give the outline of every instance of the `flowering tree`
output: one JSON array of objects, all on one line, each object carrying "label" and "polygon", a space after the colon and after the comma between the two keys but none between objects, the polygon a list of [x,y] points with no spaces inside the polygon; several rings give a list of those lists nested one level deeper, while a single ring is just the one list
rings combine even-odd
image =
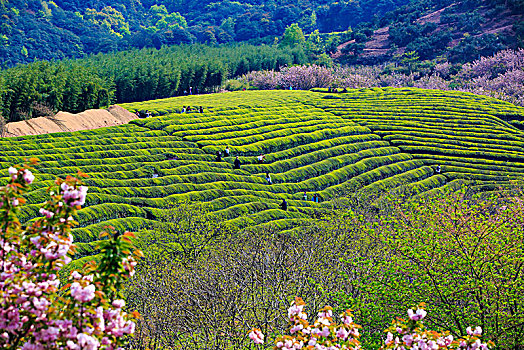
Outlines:
[{"label": "flowering tree", "polygon": [[258,89],[271,89],[284,88],[303,89],[320,88],[330,86],[352,88],[389,87],[416,87],[428,89],[456,90],[494,97],[519,105],[524,106],[524,49],[502,51],[490,57],[483,57],[476,61],[463,65],[461,70],[453,76],[451,63],[447,62],[436,63],[432,70],[423,70],[410,72],[406,74],[385,65],[337,67],[330,68],[312,65],[285,67],[278,71],[250,72],[239,79],[244,82]]},{"label": "flowering tree", "polygon": [[[41,217],[28,226],[21,225],[16,215],[24,201],[23,196],[35,178],[29,167],[11,167],[9,171],[10,181],[8,185],[0,189],[0,305],[0,346],[7,349],[35,350],[40,349],[116,349],[123,343],[123,336],[133,334],[135,324],[123,310],[125,303],[119,296],[119,291],[125,278],[134,274],[135,258],[131,255],[132,245],[129,232],[122,236],[114,235],[100,245],[101,257],[99,264],[91,263],[83,273],[76,271],[72,272],[68,283],[61,287],[58,272],[63,266],[71,261],[69,254],[73,249],[73,238],[69,231],[74,223],[73,216],[85,201],[87,189],[78,178],[57,179],[55,188],[49,190],[50,198],[40,210]],[[30,163],[35,164],[37,159],[32,159]]]},{"label": "flowering tree", "polygon": [[[274,349],[290,350],[297,349],[306,349],[333,350],[338,349],[355,350],[360,349],[360,335],[359,330],[361,327],[353,322],[353,316],[350,309],[340,314],[340,323],[336,322],[333,316],[333,309],[327,306],[320,310],[317,315],[317,319],[311,324],[307,320],[308,316],[304,309],[306,304],[301,298],[296,297],[288,310],[289,326],[289,331],[290,335],[278,336],[275,340],[275,344]],[[264,341],[264,336],[259,329],[254,329],[248,334],[255,344],[262,344]]]},{"label": "flowering tree", "polygon": [[[320,310],[313,324],[308,324],[307,315],[304,311],[305,304],[303,300],[297,297],[292,303],[288,311],[290,327],[289,331],[290,335],[278,336],[275,340],[274,349],[291,350],[299,349],[318,350],[340,350],[347,349],[356,350],[361,349],[359,326],[353,322],[353,316],[350,309],[340,315],[341,323],[337,323],[333,318],[333,311],[331,307],[327,306]],[[416,310],[408,309],[408,320],[398,318],[392,322],[392,326],[385,331],[387,335],[383,345],[379,350],[446,350],[450,349],[461,350],[489,350],[495,347],[493,342],[482,343],[481,339],[482,331],[481,327],[472,328],[468,327],[467,331],[468,335],[462,339],[456,339],[446,331],[441,333],[426,329],[422,321],[428,313],[424,310],[425,303],[421,303]],[[249,334],[250,339],[256,344],[263,344],[265,336],[259,329],[253,328]]]},{"label": "flowering tree", "polygon": [[381,350],[397,349],[400,350],[416,349],[425,350],[444,350],[448,349],[465,350],[488,350],[494,348],[494,343],[490,341],[483,343],[481,340],[482,328],[477,326],[473,331],[471,327],[467,327],[467,335],[463,338],[454,340],[454,337],[447,332],[438,332],[426,329],[422,321],[427,314],[424,303],[421,303],[416,310],[408,309],[408,320],[398,318],[392,322],[391,327],[386,330],[387,335]]}]

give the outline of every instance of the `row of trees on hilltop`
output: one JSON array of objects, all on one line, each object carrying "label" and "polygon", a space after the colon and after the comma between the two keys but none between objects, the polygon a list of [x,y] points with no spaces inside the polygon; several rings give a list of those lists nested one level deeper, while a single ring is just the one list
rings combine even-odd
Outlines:
[{"label": "row of trees on hilltop", "polygon": [[188,46],[165,47],[160,50],[152,49],[135,50],[110,54],[101,54],[80,60],[66,60],[58,62],[37,62],[26,65],[20,65],[0,72],[0,112],[7,122],[12,122],[50,114],[54,111],[62,110],[75,113],[91,108],[98,108],[114,103],[141,101],[181,95],[191,87],[193,92],[212,92],[222,85],[225,80],[255,70],[267,70],[278,69],[282,66],[307,63],[308,59],[301,48],[259,46],[211,47],[203,45],[190,45]]}]

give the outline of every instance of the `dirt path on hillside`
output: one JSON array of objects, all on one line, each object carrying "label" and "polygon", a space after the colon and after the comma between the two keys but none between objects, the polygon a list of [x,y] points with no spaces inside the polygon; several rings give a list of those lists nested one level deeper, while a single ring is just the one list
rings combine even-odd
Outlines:
[{"label": "dirt path on hillside", "polygon": [[41,117],[19,122],[8,123],[6,127],[6,132],[4,137],[11,137],[29,135],[34,135],[61,132],[66,132],[93,129],[118,125],[125,124],[134,119],[138,118],[136,115],[119,106],[114,105],[105,110],[99,109],[92,109],[77,114],[73,114],[66,112],[58,112],[54,117]]}]

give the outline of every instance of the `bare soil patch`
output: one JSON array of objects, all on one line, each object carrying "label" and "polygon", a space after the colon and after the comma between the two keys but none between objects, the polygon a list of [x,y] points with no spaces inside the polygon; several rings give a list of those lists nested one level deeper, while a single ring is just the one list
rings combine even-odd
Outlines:
[{"label": "bare soil patch", "polygon": [[5,137],[11,137],[29,135],[34,135],[61,132],[69,132],[83,130],[94,129],[125,124],[134,119],[138,118],[136,115],[119,106],[114,105],[106,109],[92,109],[76,114],[65,112],[58,112],[54,117],[41,117],[19,122],[11,123],[7,123]]}]

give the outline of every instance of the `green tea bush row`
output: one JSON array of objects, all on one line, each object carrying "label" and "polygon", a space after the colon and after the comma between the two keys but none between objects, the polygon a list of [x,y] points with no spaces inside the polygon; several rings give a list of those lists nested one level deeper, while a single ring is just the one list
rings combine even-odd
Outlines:
[{"label": "green tea bush row", "polygon": [[[28,156],[34,157],[51,156],[70,155],[76,157],[80,157],[77,155],[82,155],[82,157],[89,157],[91,152],[95,158],[98,152],[104,152],[111,151],[116,152],[128,150],[135,150],[161,148],[170,148],[174,149],[191,148],[197,147],[197,144],[176,140],[165,140],[169,138],[176,139],[170,136],[171,137],[159,138],[148,138],[146,142],[142,141],[142,142],[123,140],[113,140],[115,142],[110,144],[95,144],[91,145],[83,144],[81,146],[69,147],[65,147],[61,148],[59,144],[55,144],[53,148],[43,148],[36,150],[33,152],[23,152]],[[6,156],[19,154],[21,151],[6,151]]]},{"label": "green tea bush row", "polygon": [[127,231],[134,231],[136,232],[141,229],[152,227],[159,222],[146,219],[142,217],[125,217],[123,218],[106,220],[102,222],[78,228],[74,228],[71,232],[75,238],[75,242],[91,242],[97,240],[103,231],[107,230],[107,226],[111,226],[116,232],[123,233]]},{"label": "green tea bush row", "polygon": [[[344,175],[350,177],[370,170],[375,167],[399,161],[410,160],[413,158],[409,155],[400,153],[390,154],[395,149],[389,148],[366,150],[353,153],[330,157],[322,161],[309,165],[295,168],[283,173],[276,173],[273,177],[274,183],[280,183],[299,182],[331,172],[331,175],[338,177],[336,170],[343,169],[347,169]],[[355,171],[351,172],[352,165],[355,165]]]},{"label": "green tea bush row", "polygon": [[445,164],[463,167],[468,167],[483,170],[510,172],[520,172],[524,171],[524,163],[510,162],[505,162],[486,159],[456,157],[422,154],[413,154],[414,157],[423,159],[427,164]]},{"label": "green tea bush row", "polygon": [[241,229],[252,226],[258,225],[263,223],[272,222],[279,219],[303,219],[308,217],[303,214],[296,212],[288,211],[284,211],[277,209],[270,209],[258,213],[254,215],[241,217],[225,221],[227,225]]},{"label": "green tea bush row", "polygon": [[513,161],[520,162],[524,162],[524,157],[518,154],[497,152],[487,151],[464,148],[450,147],[445,147],[438,145],[430,145],[426,146],[416,145],[401,145],[400,148],[404,151],[410,153],[425,153],[441,155],[448,155],[456,157],[460,156],[468,158],[481,158],[495,160]]},{"label": "green tea bush row", "polygon": [[524,148],[518,143],[513,144],[515,145],[500,143],[490,143],[492,142],[483,143],[479,141],[475,142],[468,142],[469,140],[458,139],[456,138],[447,139],[443,138],[425,137],[425,135],[420,137],[412,136],[403,136],[398,134],[385,137],[383,138],[396,145],[401,144],[405,144],[407,145],[424,143],[429,145],[442,144],[448,147],[447,145],[460,147],[493,150],[498,150],[506,152],[524,152]]},{"label": "green tea bush row", "polygon": [[352,127],[356,129],[360,128],[353,123],[342,120],[340,121],[333,121],[329,123],[320,123],[320,121],[315,121],[308,125],[300,126],[300,122],[296,127],[293,125],[289,125],[289,128],[283,129],[278,129],[274,131],[243,137],[243,132],[235,132],[230,134],[228,139],[209,140],[202,140],[197,142],[198,145],[204,147],[218,144],[219,145],[230,145],[234,147],[244,146],[274,139],[280,140],[286,137],[290,136],[318,131],[320,125],[323,126],[321,130],[338,129],[346,127]]},{"label": "green tea bush row", "polygon": [[[267,164],[257,164],[257,156],[247,157],[241,155],[240,160],[246,165],[242,167],[251,171],[263,171],[263,168],[267,166],[286,170],[291,169],[296,164],[307,164],[313,161],[308,161],[307,158],[320,159],[319,157],[329,156],[327,154],[336,154],[345,147],[348,147],[347,151],[350,152],[367,148],[389,147],[389,143],[385,141],[381,141],[377,135],[370,134],[358,134],[332,138],[305,144],[270,153],[265,153],[265,157]],[[324,156],[316,152],[324,152]]]},{"label": "green tea bush row", "polygon": [[[358,126],[344,126],[339,128],[329,129],[324,129],[300,134],[296,134],[289,136],[285,136],[238,146],[231,147],[234,151],[242,154],[255,156],[263,153],[274,152],[301,145],[317,141],[343,136],[368,133],[369,129]],[[222,151],[224,147],[211,146],[208,146],[201,148],[208,153],[216,153],[216,151]],[[223,145],[229,144],[224,140]]]},{"label": "green tea bush row", "polygon": [[[274,133],[276,132],[280,133],[285,130],[291,130],[295,129],[300,130],[305,130],[300,132],[307,132],[309,128],[315,126],[317,130],[322,125],[332,125],[336,123],[340,125],[353,125],[355,124],[341,118],[337,120],[336,118],[317,118],[301,120],[299,119],[294,122],[274,124],[275,125],[266,125],[249,129],[244,127],[244,125],[239,125],[236,131],[222,132],[213,132],[212,129],[210,134],[200,135],[190,135],[184,137],[189,141],[195,142],[201,145],[209,145],[225,139],[235,139],[241,137],[259,141],[264,139],[273,137]],[[281,136],[291,135],[286,133]],[[232,144],[239,144],[233,141]]]},{"label": "green tea bush row", "polygon": [[497,145],[512,146],[518,148],[524,147],[524,143],[521,138],[520,138],[515,135],[510,135],[515,137],[509,140],[499,136],[504,136],[508,134],[487,134],[476,133],[472,136],[471,133],[463,133],[459,131],[455,131],[452,135],[440,132],[440,130],[433,130],[433,132],[417,130],[415,131],[392,131],[386,133],[384,137],[385,140],[408,140],[412,138],[415,139],[418,137],[428,139],[439,139],[444,142],[448,142],[452,144],[458,140],[466,142],[475,143],[486,145],[494,144]]},{"label": "green tea bush row", "polygon": [[337,185],[332,186],[321,191],[323,198],[329,198],[344,193],[349,189],[353,190],[356,188],[363,188],[368,185],[372,185],[374,181],[379,181],[397,175],[401,175],[413,170],[417,171],[410,178],[412,181],[414,176],[426,175],[434,171],[429,167],[424,167],[423,161],[417,160],[408,160],[402,162],[386,165],[358,175],[348,179],[348,180]]},{"label": "green tea bush row", "polygon": [[[316,151],[298,156],[266,164],[248,164],[242,167],[252,173],[263,173],[267,172],[274,173],[280,173],[297,169],[297,168],[317,163],[321,161],[326,161],[333,157],[344,155],[348,155],[352,153],[357,153],[364,155],[366,150],[372,153],[376,151],[376,155],[383,155],[397,153],[401,151],[395,147],[389,147],[389,145],[383,141],[370,141],[368,142],[364,142],[350,143]],[[275,153],[267,155],[266,159],[271,159],[271,156],[276,154]],[[252,160],[256,159],[254,156]]]},{"label": "green tea bush row", "polygon": [[[172,135],[188,138],[190,136],[199,136],[222,133],[229,132],[236,132],[242,130],[248,130],[252,131],[262,127],[274,126],[278,126],[282,127],[288,124],[313,120],[333,120],[338,118],[324,114],[324,115],[304,113],[299,115],[263,115],[258,118],[239,118],[235,120],[237,123],[229,125],[222,125],[216,126],[213,124],[223,124],[221,120],[220,121],[207,123],[205,125],[199,124],[199,128],[171,132]],[[181,120],[177,120],[180,124],[187,125]],[[189,126],[193,127],[194,123],[189,123]],[[344,120],[341,117],[340,120]]]}]

